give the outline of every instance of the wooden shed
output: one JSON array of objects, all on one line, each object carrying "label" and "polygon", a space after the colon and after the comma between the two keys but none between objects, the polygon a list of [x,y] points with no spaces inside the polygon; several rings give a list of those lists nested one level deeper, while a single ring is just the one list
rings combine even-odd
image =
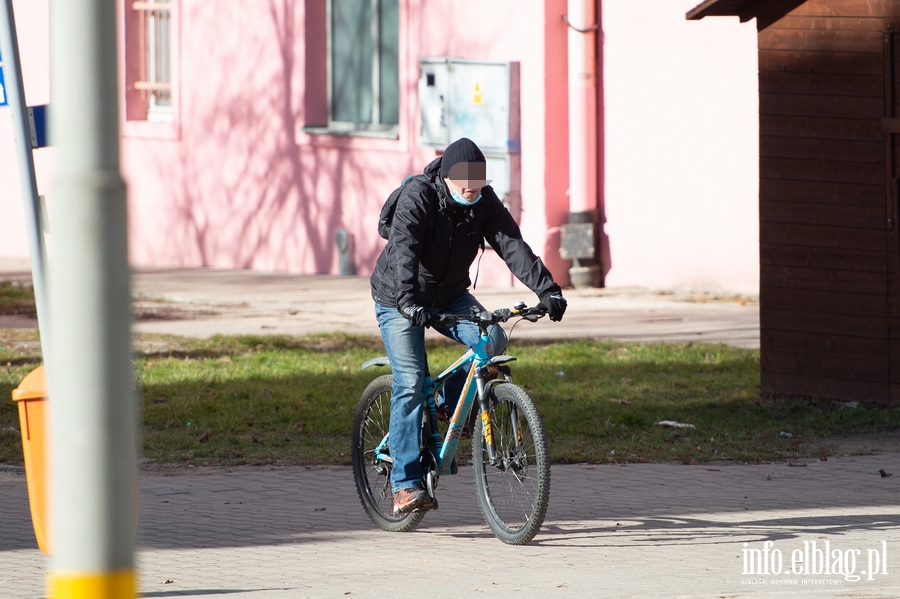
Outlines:
[{"label": "wooden shed", "polygon": [[686,14],[689,20],[718,15],[738,16],[743,22],[756,18],[758,33],[760,157],[760,244],[761,392],[891,404],[900,402],[900,230],[898,226],[898,181],[900,162],[900,0],[707,0]]}]

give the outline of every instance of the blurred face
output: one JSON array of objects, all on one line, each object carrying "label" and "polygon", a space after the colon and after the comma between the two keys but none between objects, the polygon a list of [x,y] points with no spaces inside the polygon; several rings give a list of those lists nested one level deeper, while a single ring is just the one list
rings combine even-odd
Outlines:
[{"label": "blurred face", "polygon": [[486,174],[486,164],[482,162],[465,162],[456,164],[450,169],[449,176],[443,179],[451,192],[455,192],[468,202],[473,202],[481,192],[482,188],[487,185]]}]

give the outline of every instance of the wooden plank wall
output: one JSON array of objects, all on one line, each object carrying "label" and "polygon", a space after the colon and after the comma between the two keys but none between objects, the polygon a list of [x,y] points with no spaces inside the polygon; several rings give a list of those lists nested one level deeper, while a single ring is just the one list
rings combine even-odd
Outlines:
[{"label": "wooden plank wall", "polygon": [[[896,173],[884,171],[888,154],[881,121],[886,112],[884,29],[900,15],[900,0],[810,0],[759,32],[760,150],[760,217],[762,392],[883,403],[900,401],[900,354],[896,349],[900,328],[897,299],[896,244],[888,220],[889,181]],[[900,145],[894,155],[900,161]]]}]

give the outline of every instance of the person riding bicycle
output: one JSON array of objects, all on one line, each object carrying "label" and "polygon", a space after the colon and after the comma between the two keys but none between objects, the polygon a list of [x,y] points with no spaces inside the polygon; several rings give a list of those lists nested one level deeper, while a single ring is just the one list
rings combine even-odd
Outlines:
[{"label": "person riding bicycle", "polygon": [[[423,471],[420,462],[420,429],[424,407],[423,385],[427,370],[424,336],[424,328],[431,325],[440,333],[471,348],[480,340],[477,325],[465,322],[443,327],[436,319],[437,314],[470,314],[473,306],[485,310],[469,291],[469,269],[485,239],[520,281],[535,293],[553,321],[560,321],[568,305],[548,269],[523,239],[518,225],[486,180],[486,160],[480,149],[469,138],[461,138],[448,146],[443,154],[424,167],[424,176],[413,179],[404,186],[397,202],[388,242],[378,259],[370,280],[377,321],[393,373],[389,433],[392,462],[391,481],[395,515],[433,508],[433,501],[422,486]],[[506,350],[506,336],[496,324],[490,331],[494,356]]]}]

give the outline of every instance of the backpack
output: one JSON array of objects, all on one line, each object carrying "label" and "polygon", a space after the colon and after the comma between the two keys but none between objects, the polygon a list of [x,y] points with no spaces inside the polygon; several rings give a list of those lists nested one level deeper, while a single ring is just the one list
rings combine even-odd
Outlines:
[{"label": "backpack", "polygon": [[384,239],[388,239],[390,234],[392,221],[396,210],[397,203],[403,189],[408,182],[421,175],[410,175],[404,179],[400,185],[389,195],[382,208],[378,223],[378,233]]}]

